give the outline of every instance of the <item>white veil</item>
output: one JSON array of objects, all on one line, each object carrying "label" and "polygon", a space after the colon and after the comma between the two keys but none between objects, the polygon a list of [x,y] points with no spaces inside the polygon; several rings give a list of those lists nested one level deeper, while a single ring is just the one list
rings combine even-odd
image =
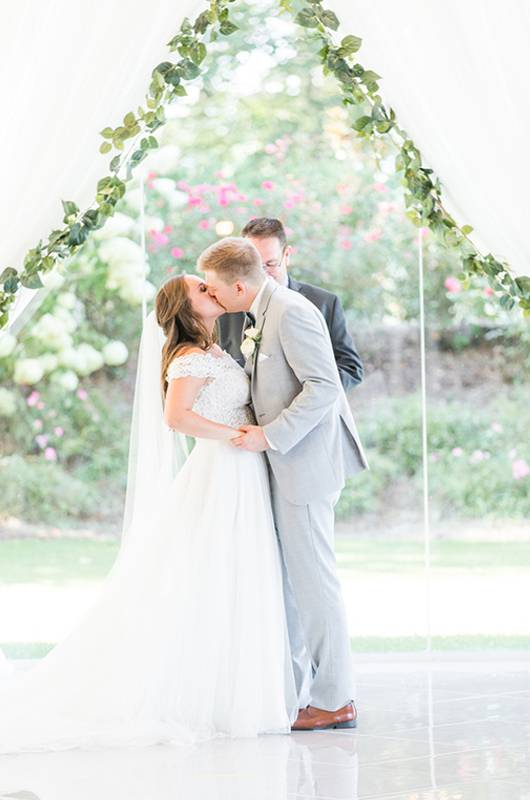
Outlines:
[{"label": "white veil", "polygon": [[162,348],[165,340],[163,332],[157,323],[154,310],[145,317],[140,341],[130,436],[127,485],[123,523],[121,552],[148,530],[150,521],[159,505],[158,500],[166,494],[176,474],[187,458],[188,449],[185,435],[172,430],[165,424],[160,384]]}]

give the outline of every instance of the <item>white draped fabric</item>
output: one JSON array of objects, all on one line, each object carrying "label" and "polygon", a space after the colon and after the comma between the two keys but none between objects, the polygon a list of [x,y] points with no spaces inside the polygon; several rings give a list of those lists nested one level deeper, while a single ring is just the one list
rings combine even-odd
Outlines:
[{"label": "white draped fabric", "polygon": [[527,84],[530,71],[530,6],[526,0],[508,0],[503,5],[495,0],[446,0],[442,3],[431,0],[329,0],[342,23],[341,34],[353,33],[364,39],[358,61],[382,76],[381,96],[396,111],[398,119],[421,151],[425,162],[441,179],[447,201],[446,206],[460,224],[472,224],[475,232],[470,236],[481,250],[506,259],[515,273],[530,275],[530,239],[528,185],[530,178],[530,152],[527,141],[530,124],[530,107]]},{"label": "white draped fabric", "polygon": [[[530,125],[530,109],[524,85],[529,71],[530,6],[523,0],[510,0],[503,6],[492,0],[448,0],[442,6],[433,0],[327,0],[344,24],[340,34],[353,33],[364,38],[359,60],[382,75],[381,89],[384,99],[395,108],[402,123],[444,184],[448,207],[460,221],[475,227],[474,241],[483,249],[508,260],[517,273],[530,274],[530,233],[526,184],[530,176],[530,155],[525,135]],[[193,0],[181,0],[177,5],[163,1],[109,0],[88,4],[60,0],[24,1],[0,7],[0,92],[4,110],[1,138],[2,169],[0,267],[20,267],[25,253],[62,221],[61,199],[72,199],[83,209],[93,200],[97,180],[105,173],[109,157],[98,154],[101,128],[120,124],[124,114],[143,102],[152,67],[167,56],[166,43],[176,31],[184,14],[194,18],[207,4]]]}]

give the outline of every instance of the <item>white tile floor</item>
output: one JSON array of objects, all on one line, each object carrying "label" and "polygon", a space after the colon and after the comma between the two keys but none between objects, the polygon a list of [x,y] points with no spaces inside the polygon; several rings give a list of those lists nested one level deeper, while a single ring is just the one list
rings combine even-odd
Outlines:
[{"label": "white tile floor", "polygon": [[215,740],[192,749],[162,746],[131,750],[82,751],[0,757],[0,798],[24,800],[207,800],[301,800],[305,798],[393,800],[530,800],[530,655],[528,660],[423,663],[379,661],[357,664],[359,724],[357,731],[336,731],[260,737],[256,740]]}]

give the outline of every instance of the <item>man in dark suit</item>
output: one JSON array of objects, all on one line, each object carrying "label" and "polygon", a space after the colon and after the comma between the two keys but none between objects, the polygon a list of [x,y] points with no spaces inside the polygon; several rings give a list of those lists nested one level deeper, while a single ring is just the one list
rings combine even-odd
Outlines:
[{"label": "man in dark suit", "polygon": [[[247,237],[259,251],[265,272],[280,284],[300,293],[313,303],[321,312],[328,326],[334,353],[342,384],[346,392],[363,380],[363,365],[361,359],[354,346],[352,338],[347,329],[345,315],[338,296],[322,288],[295,280],[289,275],[287,270],[291,249],[287,242],[284,228],[280,220],[272,218],[255,218],[246,224],[241,235]],[[221,347],[228,352],[243,366],[245,360],[240,349],[244,329],[253,322],[245,312],[226,313],[218,319],[219,342]]]}]

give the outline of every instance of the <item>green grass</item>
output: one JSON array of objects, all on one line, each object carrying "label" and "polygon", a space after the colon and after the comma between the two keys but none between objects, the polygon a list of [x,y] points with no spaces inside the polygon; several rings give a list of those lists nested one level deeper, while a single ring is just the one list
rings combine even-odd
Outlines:
[{"label": "green grass", "polygon": [[[101,581],[110,570],[119,550],[119,541],[98,541],[83,539],[20,539],[16,540],[0,540],[0,582],[6,584],[36,583],[62,587],[76,584]],[[393,574],[408,575],[421,574],[423,567],[423,547],[421,542],[409,540],[375,540],[338,536],[336,542],[337,556],[340,572],[343,577],[372,574]],[[451,574],[463,571],[491,575],[507,571],[518,572],[530,569],[530,548],[527,542],[464,542],[439,540],[432,543],[432,565],[437,572],[446,571]],[[530,636],[459,636],[433,637],[433,649],[440,652],[461,651],[530,650]],[[383,637],[358,637],[352,640],[353,653],[418,652],[426,650],[425,638],[417,636]],[[0,645],[11,658],[42,657],[53,648],[54,643],[32,642],[7,642]]]},{"label": "green grass", "polygon": [[44,583],[56,586],[63,586],[74,583],[99,581],[108,573],[116,557],[119,547],[118,541],[99,541],[71,538],[73,539],[14,539],[0,541],[0,583]]},{"label": "green grass", "polygon": [[[432,642],[433,653],[463,652],[472,653],[481,653],[497,651],[526,651],[530,652],[530,636],[498,636],[476,635],[460,636],[434,636]],[[404,636],[402,637],[361,637],[351,638],[351,645],[352,653],[374,654],[407,653],[420,653],[426,651],[426,639],[419,636]],[[0,646],[7,656],[14,659],[31,658],[40,658],[44,656],[54,647],[55,643],[41,642],[3,642]]]},{"label": "green grass", "polygon": [[[118,553],[119,542],[111,540],[99,541],[72,538],[68,539],[16,539],[0,541],[0,583],[42,583],[59,586],[75,583],[99,581],[108,573]],[[370,540],[338,536],[336,542],[337,561],[341,572],[360,573],[383,573],[404,574],[419,573],[423,568],[423,546],[421,542],[406,540]],[[464,542],[440,540],[432,543],[431,553],[433,569],[440,570],[491,573],[501,570],[524,570],[530,568],[530,545],[526,542]]]},{"label": "green grass", "polygon": [[[451,540],[438,540],[431,543],[431,564],[433,568],[440,570],[484,572],[496,572],[502,569],[530,569],[530,546],[528,542],[462,542]],[[412,573],[422,571],[424,562],[423,542],[407,540],[393,541],[389,539],[377,540],[356,539],[348,537],[336,537],[336,551],[339,568],[343,571],[389,573]]]}]

